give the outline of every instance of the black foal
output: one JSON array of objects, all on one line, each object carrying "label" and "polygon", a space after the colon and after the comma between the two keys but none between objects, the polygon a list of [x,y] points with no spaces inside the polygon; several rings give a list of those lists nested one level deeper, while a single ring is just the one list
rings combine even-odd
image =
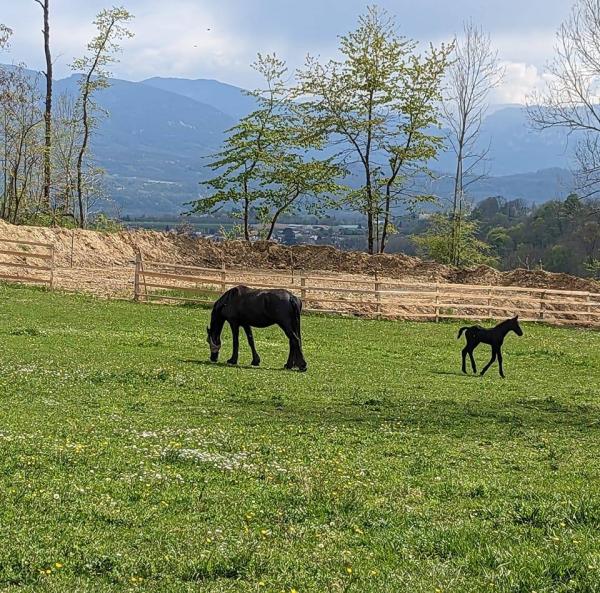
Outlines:
[{"label": "black foal", "polygon": [[469,355],[473,373],[477,373],[476,365],[473,353],[474,349],[481,343],[489,344],[492,349],[492,355],[491,359],[481,372],[482,377],[497,358],[498,360],[500,377],[504,378],[502,353],[501,348],[506,336],[510,331],[514,331],[518,336],[522,336],[523,332],[518,322],[518,316],[502,322],[493,328],[488,329],[478,326],[463,327],[459,330],[458,337],[459,339],[464,331],[467,342],[465,347],[462,351],[462,372],[466,374],[466,356]]}]

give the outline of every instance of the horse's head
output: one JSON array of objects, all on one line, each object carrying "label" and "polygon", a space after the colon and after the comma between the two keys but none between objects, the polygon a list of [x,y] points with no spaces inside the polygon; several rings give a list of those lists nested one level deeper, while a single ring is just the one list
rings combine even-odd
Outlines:
[{"label": "horse's head", "polygon": [[510,320],[511,324],[510,329],[514,331],[517,335],[517,336],[521,336],[523,335],[523,331],[519,324],[518,319],[518,315],[516,316]]},{"label": "horse's head", "polygon": [[221,346],[220,336],[215,338],[212,334],[210,327],[207,327],[207,342],[210,348],[210,360],[215,363],[218,361],[219,353]]}]

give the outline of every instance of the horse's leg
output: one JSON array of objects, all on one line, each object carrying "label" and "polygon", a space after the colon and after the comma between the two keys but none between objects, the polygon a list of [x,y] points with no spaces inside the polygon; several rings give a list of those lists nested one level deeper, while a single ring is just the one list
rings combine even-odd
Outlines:
[{"label": "horse's leg", "polygon": [[488,363],[481,372],[481,376],[483,376],[496,359],[497,355],[497,348],[496,346],[492,346],[492,356],[489,362]]},{"label": "horse's leg", "polygon": [[289,352],[288,359],[284,367],[289,370],[293,369],[296,366],[298,357],[299,342],[293,330],[285,324],[279,324],[279,325],[286,335],[289,341]]},{"label": "horse's leg", "polygon": [[502,378],[506,378],[505,377],[503,369],[503,361],[502,357],[501,346],[499,346],[498,349],[497,354],[499,369],[499,373]]},{"label": "horse's leg", "polygon": [[248,343],[251,349],[252,353],[252,363],[251,361],[252,366],[260,366],[260,358],[256,350],[252,330],[250,326],[243,326],[247,337]]},{"label": "horse's leg", "polygon": [[236,365],[238,361],[239,351],[239,324],[230,322],[232,332],[233,344],[233,350],[231,358],[226,362],[231,365]]},{"label": "horse's leg", "polygon": [[300,320],[300,314],[296,314],[293,319],[292,327],[296,343],[295,359],[293,360],[293,364],[301,371],[307,371],[307,365],[302,349],[301,329]]}]

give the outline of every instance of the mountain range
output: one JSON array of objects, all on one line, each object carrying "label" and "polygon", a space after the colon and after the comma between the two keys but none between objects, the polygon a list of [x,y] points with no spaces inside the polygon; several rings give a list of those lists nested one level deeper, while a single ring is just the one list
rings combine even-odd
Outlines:
[{"label": "mountain range", "polygon": [[[98,164],[107,171],[107,187],[112,207],[124,215],[171,216],[185,210],[184,204],[198,196],[200,189],[199,182],[210,175],[207,165],[210,155],[219,150],[228,130],[243,116],[252,111],[255,102],[243,89],[214,80],[167,78],[152,78],[138,82],[113,79],[110,87],[97,95],[97,103],[110,114],[101,120],[91,148]],[[482,147],[490,146],[488,176],[470,188],[471,197],[477,200],[493,195],[501,195],[508,199],[519,198],[536,203],[567,195],[572,185],[572,176],[568,169],[570,160],[566,134],[558,129],[541,133],[530,129],[523,107],[517,105],[493,106],[484,122],[480,141]],[[452,154],[444,152],[432,166],[441,176],[432,186],[438,195],[448,195],[451,189],[448,176],[444,174],[453,170]],[[78,92],[77,75],[55,81],[55,95]]]}]

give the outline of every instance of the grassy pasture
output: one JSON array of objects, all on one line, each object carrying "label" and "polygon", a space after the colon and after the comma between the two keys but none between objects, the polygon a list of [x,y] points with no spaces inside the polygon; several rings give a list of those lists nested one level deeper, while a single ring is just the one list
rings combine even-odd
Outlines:
[{"label": "grassy pasture", "polygon": [[[89,592],[122,591],[184,592],[415,592],[600,592],[600,333],[526,325],[523,339],[510,334],[504,347],[507,380],[499,379],[495,365],[485,378],[460,375],[458,324],[427,324],[305,317],[304,335],[308,374],[281,371],[286,355],[283,335],[274,329],[255,332],[262,368],[210,366],[204,336],[209,311],[192,307],[145,306],[0,285],[0,591]],[[490,357],[483,346],[476,353],[480,365]],[[241,362],[249,364],[250,352],[242,341]],[[227,334],[222,359],[229,357],[230,338]]]}]

